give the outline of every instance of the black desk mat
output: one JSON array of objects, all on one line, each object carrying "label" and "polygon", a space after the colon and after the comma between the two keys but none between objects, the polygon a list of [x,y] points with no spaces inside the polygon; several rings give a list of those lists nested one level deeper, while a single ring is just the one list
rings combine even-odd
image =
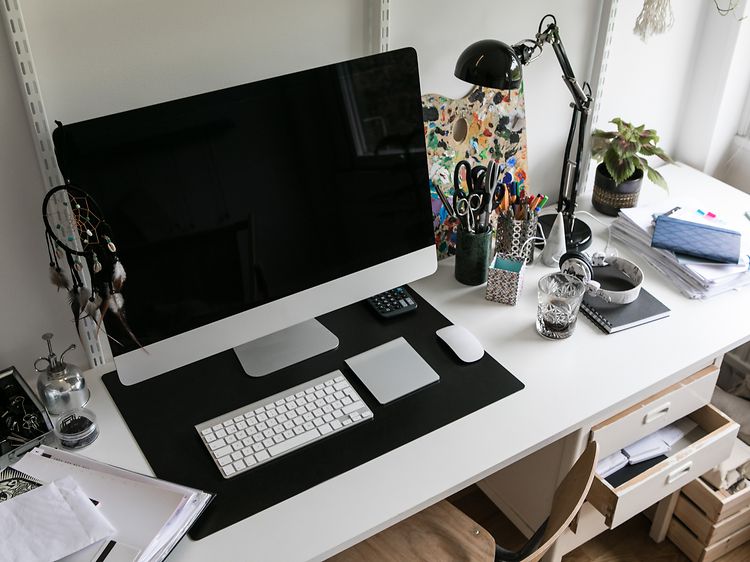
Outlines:
[{"label": "black desk mat", "polygon": [[[104,383],[157,477],[218,494],[188,534],[194,539],[200,539],[388,452],[520,390],[525,386],[489,355],[474,364],[461,364],[435,335],[436,330],[451,323],[411,289],[418,304],[418,310],[392,319],[382,320],[362,301],[318,318],[340,339],[339,348],[261,378],[251,378],[244,374],[234,353],[230,350],[132,386],[122,386],[115,371],[102,376]],[[194,425],[337,369],[343,372],[374,413],[373,419],[228,480],[223,479],[195,431]],[[393,339],[403,336],[440,375],[440,381],[386,405],[380,405],[344,363],[345,359]]]}]

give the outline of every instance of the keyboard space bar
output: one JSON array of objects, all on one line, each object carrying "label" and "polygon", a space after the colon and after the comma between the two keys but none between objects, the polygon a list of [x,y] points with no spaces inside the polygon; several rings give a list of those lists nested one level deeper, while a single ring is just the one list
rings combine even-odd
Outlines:
[{"label": "keyboard space bar", "polygon": [[321,434],[317,428],[295,436],[278,444],[272,446],[267,449],[268,452],[272,457],[277,456],[319,437],[321,437]]}]

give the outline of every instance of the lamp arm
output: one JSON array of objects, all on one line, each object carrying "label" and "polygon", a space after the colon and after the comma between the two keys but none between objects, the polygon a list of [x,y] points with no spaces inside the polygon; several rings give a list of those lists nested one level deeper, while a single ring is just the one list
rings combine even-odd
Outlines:
[{"label": "lamp arm", "polygon": [[[563,73],[563,79],[571,94],[576,108],[583,112],[588,112],[591,101],[591,97],[587,95],[577,81],[560,36],[560,31],[554,16],[550,14],[541,19],[539,30],[534,40],[528,39],[515,44],[513,48],[522,64],[526,65],[538,56],[546,43],[551,45]],[[541,27],[547,17],[553,19],[542,32]]]},{"label": "lamp arm", "polygon": [[540,44],[547,43],[551,44],[559,64],[563,72],[563,79],[571,94],[577,108],[583,112],[588,112],[589,106],[591,102],[591,98],[587,96],[576,80],[573,70],[560,37],[559,30],[555,22],[549,24],[544,32],[537,34],[537,40]]}]

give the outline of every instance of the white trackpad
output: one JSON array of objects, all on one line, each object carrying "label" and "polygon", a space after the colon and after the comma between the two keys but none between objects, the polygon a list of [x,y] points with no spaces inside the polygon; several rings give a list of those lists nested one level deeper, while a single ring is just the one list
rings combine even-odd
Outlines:
[{"label": "white trackpad", "polygon": [[345,362],[374,396],[380,404],[385,404],[439,380],[439,376],[430,366],[404,338],[401,337],[347,359]]}]

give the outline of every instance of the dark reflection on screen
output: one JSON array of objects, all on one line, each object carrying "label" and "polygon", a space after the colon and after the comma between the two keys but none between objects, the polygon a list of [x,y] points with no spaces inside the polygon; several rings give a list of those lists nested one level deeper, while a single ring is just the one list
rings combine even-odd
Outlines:
[{"label": "dark reflection on screen", "polygon": [[[53,134],[59,163],[65,177],[95,197],[112,228],[128,277],[124,292],[128,322],[144,346],[428,246],[433,237],[416,55],[410,48],[387,53],[204,94],[64,126]],[[124,346],[112,343],[115,355],[135,348],[114,323],[107,323],[108,331]]]}]

